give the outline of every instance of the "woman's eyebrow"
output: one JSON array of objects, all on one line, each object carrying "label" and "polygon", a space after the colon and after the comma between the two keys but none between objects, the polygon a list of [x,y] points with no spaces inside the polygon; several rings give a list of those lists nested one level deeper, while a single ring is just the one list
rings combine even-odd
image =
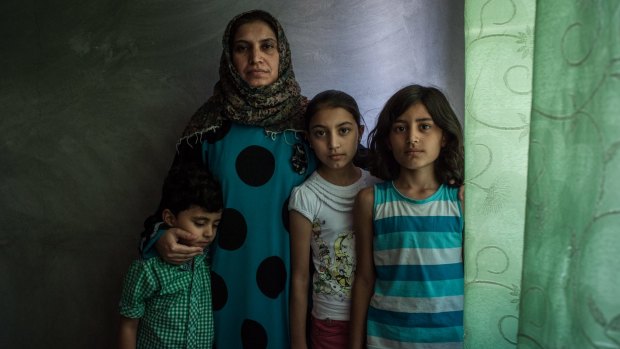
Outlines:
[{"label": "woman's eyebrow", "polygon": [[[276,38],[270,37],[267,38],[259,39],[258,42],[266,42],[270,41],[277,42]],[[250,41],[250,40],[242,38],[241,38],[234,40],[234,43],[242,42],[246,42],[249,43]]]}]

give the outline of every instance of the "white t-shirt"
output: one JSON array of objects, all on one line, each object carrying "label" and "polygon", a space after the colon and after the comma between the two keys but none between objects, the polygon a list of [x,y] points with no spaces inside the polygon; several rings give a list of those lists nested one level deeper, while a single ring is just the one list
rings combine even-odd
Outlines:
[{"label": "white t-shirt", "polygon": [[312,282],[313,302],[312,315],[318,319],[349,320],[350,300],[351,290],[355,268],[355,250],[352,213],[355,197],[361,189],[371,186],[381,181],[362,169],[362,175],[355,183],[348,186],[340,186],[332,184],[321,177],[316,171],[303,183],[292,190],[288,209],[297,211],[309,220],[312,224],[311,250],[315,271]]}]

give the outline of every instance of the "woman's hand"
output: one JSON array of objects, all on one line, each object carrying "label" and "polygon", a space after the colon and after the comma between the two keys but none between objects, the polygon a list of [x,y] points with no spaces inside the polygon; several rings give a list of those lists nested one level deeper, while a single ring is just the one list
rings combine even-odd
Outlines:
[{"label": "woman's hand", "polygon": [[167,262],[173,264],[181,264],[202,253],[203,249],[200,247],[186,245],[185,243],[190,243],[199,238],[194,236],[190,233],[182,229],[173,227],[168,229],[161,238],[157,241],[155,246],[161,258]]}]

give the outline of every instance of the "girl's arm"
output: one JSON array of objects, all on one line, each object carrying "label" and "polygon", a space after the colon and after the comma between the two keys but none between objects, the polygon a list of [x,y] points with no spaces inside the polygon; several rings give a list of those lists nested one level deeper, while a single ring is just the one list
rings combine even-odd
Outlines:
[{"label": "girl's arm", "polygon": [[119,349],[135,349],[137,340],[137,330],[139,322],[139,319],[135,318],[129,318],[121,316],[120,320],[119,339]]},{"label": "girl's arm", "polygon": [[356,198],[353,212],[357,261],[354,282],[352,292],[352,298],[350,322],[350,348],[354,349],[365,348],[366,336],[366,320],[369,303],[374,291],[375,273],[373,257],[373,237],[374,233],[373,228],[372,214],[374,201],[374,189],[370,187],[359,192]]},{"label": "girl's arm", "polygon": [[312,226],[311,222],[305,217],[295,210],[291,210],[289,214],[290,217],[291,275],[290,316],[291,347],[304,349],[307,348],[306,335],[306,324],[308,301],[309,279],[310,241],[311,243]]}]

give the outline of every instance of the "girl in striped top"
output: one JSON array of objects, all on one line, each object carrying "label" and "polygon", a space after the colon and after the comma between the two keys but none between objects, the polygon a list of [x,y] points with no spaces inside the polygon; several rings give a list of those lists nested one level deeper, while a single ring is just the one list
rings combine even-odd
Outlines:
[{"label": "girl in striped top", "polygon": [[361,191],[356,198],[354,213],[354,226],[356,233],[357,266],[352,293],[351,348],[416,348],[431,349],[462,348],[463,334],[463,309],[464,277],[462,247],[463,217],[462,204],[458,197],[458,187],[463,183],[463,141],[461,125],[445,96],[435,88],[412,85],[400,90],[389,99],[379,116],[376,127],[370,134],[370,148],[375,157],[371,169],[375,175],[387,181]]}]

